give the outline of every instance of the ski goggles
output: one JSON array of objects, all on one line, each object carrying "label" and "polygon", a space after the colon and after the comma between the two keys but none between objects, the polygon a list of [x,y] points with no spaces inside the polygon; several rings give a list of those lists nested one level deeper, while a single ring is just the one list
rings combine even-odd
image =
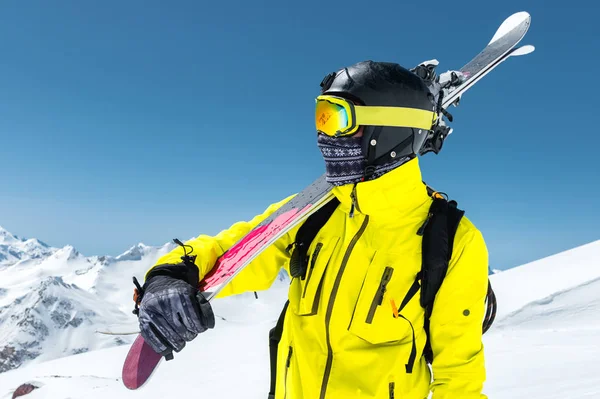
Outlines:
[{"label": "ski goggles", "polygon": [[321,95],[316,98],[316,114],[315,118],[317,131],[332,137],[350,136],[356,133],[361,125],[374,126],[381,126],[404,127],[430,130],[437,117],[436,112],[412,108],[379,106],[359,106],[343,98],[329,95]]}]

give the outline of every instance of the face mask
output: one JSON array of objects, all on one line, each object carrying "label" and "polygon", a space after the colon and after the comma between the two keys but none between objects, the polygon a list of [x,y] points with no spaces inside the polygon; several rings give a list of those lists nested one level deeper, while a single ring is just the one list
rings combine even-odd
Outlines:
[{"label": "face mask", "polygon": [[326,167],[326,180],[333,185],[338,186],[348,184],[352,184],[367,180],[373,180],[394,169],[408,161],[410,157],[401,158],[375,167],[373,173],[365,180],[365,174],[366,160],[362,152],[362,137],[332,137],[322,134],[318,134],[317,144],[323,156]]}]

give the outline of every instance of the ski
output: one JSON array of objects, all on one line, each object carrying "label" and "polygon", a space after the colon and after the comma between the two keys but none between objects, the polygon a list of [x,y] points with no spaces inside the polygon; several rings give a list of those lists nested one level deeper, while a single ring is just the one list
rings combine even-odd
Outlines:
[{"label": "ski", "polygon": [[483,77],[511,56],[515,56],[524,55],[533,52],[534,47],[530,45],[525,46],[524,50],[513,52],[513,50],[526,34],[530,26],[531,18],[527,12],[518,12],[507,18],[500,26],[486,47],[475,57],[459,70],[468,79],[459,86],[446,95],[444,99],[444,106],[445,108],[452,104],[457,105],[457,102],[463,94]]},{"label": "ski", "polygon": [[[219,258],[210,273],[203,278],[199,285],[200,290],[210,302],[225,285],[267,248],[285,234],[303,222],[311,215],[333,199],[332,186],[326,180],[325,175],[322,175],[242,238]],[[526,55],[534,51],[534,47],[529,45],[516,48],[529,29],[531,18],[527,12],[520,12],[512,15],[503,22],[485,48],[463,67],[459,70],[466,78],[461,84],[444,95],[442,105],[444,109],[452,105],[457,106],[462,95],[486,75],[510,57]],[[128,389],[137,389],[145,385],[164,357],[152,350],[139,334],[130,349],[124,362],[121,380]]]}]

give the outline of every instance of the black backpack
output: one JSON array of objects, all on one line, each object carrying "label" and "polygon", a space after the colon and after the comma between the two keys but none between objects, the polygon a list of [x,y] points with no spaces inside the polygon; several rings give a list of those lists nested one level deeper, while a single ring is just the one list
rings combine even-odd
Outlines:
[{"label": "black backpack", "polygon": [[[461,219],[465,212],[457,208],[457,201],[449,201],[439,193],[427,187],[428,193],[433,200],[427,218],[415,234],[423,236],[422,245],[422,268],[401,304],[398,311],[399,313],[421,288],[420,304],[425,310],[424,328],[428,337],[423,354],[427,362],[431,364],[433,360],[433,354],[429,340],[429,319],[432,313],[435,297],[445,277],[451,257],[455,234]],[[335,198],[304,221],[296,235],[295,242],[289,246],[288,250],[293,249],[290,261],[290,274],[294,277],[299,277],[304,275],[308,266],[308,249],[318,233],[333,213],[340,202]],[[269,333],[270,362],[271,366],[271,381],[269,395],[269,399],[274,399],[276,374],[277,348],[283,331],[283,324],[289,301],[286,302],[276,325]],[[495,295],[488,278],[488,289],[486,299],[487,308],[482,327],[483,334],[492,326],[495,317],[497,305]],[[407,369],[408,373],[412,372],[412,364],[416,357],[416,349],[413,339],[413,349]]]}]

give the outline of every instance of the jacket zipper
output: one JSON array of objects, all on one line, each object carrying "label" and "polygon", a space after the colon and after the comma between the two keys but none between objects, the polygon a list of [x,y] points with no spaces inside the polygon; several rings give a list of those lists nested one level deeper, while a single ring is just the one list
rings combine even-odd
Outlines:
[{"label": "jacket zipper", "polygon": [[332,366],[333,358],[333,352],[330,339],[330,324],[333,307],[345,268],[355,245],[364,232],[367,226],[370,217],[367,215],[358,231],[350,242],[342,260],[341,264],[335,279],[330,296],[325,317],[326,338],[328,353],[319,399],[325,399],[326,392]]},{"label": "jacket zipper", "polygon": [[349,215],[350,218],[353,218],[355,209],[362,213],[359,206],[358,201],[356,187],[357,184],[355,183],[351,192],[350,196],[352,201],[350,210]]},{"label": "jacket zipper", "polygon": [[383,301],[384,295],[386,291],[387,285],[391,279],[394,269],[391,267],[387,266],[384,271],[378,288],[376,292],[368,312],[366,320],[366,324],[371,324],[373,320],[377,307],[381,305]]},{"label": "jacket zipper", "polygon": [[289,345],[289,350],[286,362],[286,367],[284,375],[284,385],[285,389],[284,394],[284,399],[287,397],[288,386],[287,381],[288,371],[290,367],[291,363],[291,359],[293,352],[293,347]]},{"label": "jacket zipper", "polygon": [[389,399],[394,399],[395,397],[395,384],[394,382],[390,382],[389,385]]},{"label": "jacket zipper", "polygon": [[317,258],[320,251],[323,246],[323,244],[322,243],[318,243],[313,254],[310,267],[307,273],[308,273],[305,282],[304,290],[303,291],[302,298],[304,298],[305,297],[310,278],[312,274],[312,271],[316,263]]}]

